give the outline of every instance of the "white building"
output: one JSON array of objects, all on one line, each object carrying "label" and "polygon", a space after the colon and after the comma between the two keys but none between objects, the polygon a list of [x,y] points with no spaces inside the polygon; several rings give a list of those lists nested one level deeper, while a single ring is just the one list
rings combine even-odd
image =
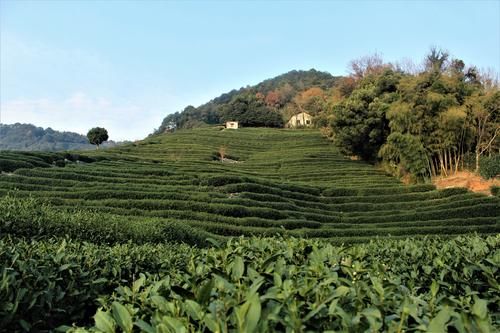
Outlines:
[{"label": "white building", "polygon": [[308,127],[312,126],[312,117],[310,114],[303,112],[300,113],[291,117],[289,121],[287,122],[286,127],[290,128],[297,127]]},{"label": "white building", "polygon": [[226,124],[226,128],[229,129],[238,129],[239,127],[239,125],[237,121],[227,121]]}]

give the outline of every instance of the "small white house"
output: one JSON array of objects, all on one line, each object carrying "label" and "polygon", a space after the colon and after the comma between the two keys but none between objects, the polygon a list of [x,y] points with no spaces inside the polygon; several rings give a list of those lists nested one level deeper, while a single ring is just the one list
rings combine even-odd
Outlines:
[{"label": "small white house", "polygon": [[239,125],[237,121],[227,121],[226,124],[226,128],[229,129],[238,129],[239,127]]},{"label": "small white house", "polygon": [[298,114],[291,117],[286,126],[290,128],[297,127],[308,127],[312,126],[312,116],[306,112],[302,112]]}]

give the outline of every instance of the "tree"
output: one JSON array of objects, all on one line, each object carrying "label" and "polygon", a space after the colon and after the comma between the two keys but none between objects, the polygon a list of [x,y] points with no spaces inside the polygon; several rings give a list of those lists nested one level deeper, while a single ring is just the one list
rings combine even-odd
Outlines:
[{"label": "tree", "polygon": [[254,94],[242,94],[237,96],[229,103],[224,106],[222,110],[222,119],[225,121],[238,121],[242,126],[251,127],[283,127],[283,120],[281,114],[268,108],[262,99],[258,99]]},{"label": "tree", "polygon": [[394,168],[396,172],[399,176],[403,176],[408,173],[417,180],[426,180],[430,178],[431,174],[431,167],[427,153],[419,137],[409,134],[402,134],[398,132],[394,132],[389,135],[386,142],[379,151],[379,157],[383,158],[390,166]]},{"label": "tree", "polygon": [[370,74],[377,74],[390,67],[388,64],[385,64],[380,54],[376,53],[371,55],[362,57],[351,61],[349,65],[350,69],[350,76],[354,78],[355,80],[359,80]]},{"label": "tree", "polygon": [[389,69],[387,69],[377,76],[374,75],[361,79],[359,87],[355,89],[351,95],[343,100],[339,103],[333,106],[333,117],[331,122],[331,126],[334,134],[333,139],[336,145],[346,154],[358,156],[366,160],[372,161],[376,160],[380,147],[384,144],[389,133],[388,121],[386,115],[393,101],[397,96],[395,92],[400,75]]},{"label": "tree", "polygon": [[278,108],[281,106],[280,95],[277,91],[271,91],[266,95],[265,100],[266,105],[270,107],[274,107]]},{"label": "tree", "polygon": [[475,171],[479,172],[479,162],[481,155],[487,151],[489,151],[498,144],[498,137],[500,137],[500,90],[492,94],[482,97],[482,100],[470,104],[469,106],[472,112],[475,129],[476,140],[475,155],[476,164]]},{"label": "tree", "polygon": [[447,175],[465,167],[469,156],[475,155],[477,172],[481,157],[494,155],[500,151],[500,90],[498,84],[498,76],[493,72],[482,72],[473,66],[467,67],[463,60],[450,57],[449,52],[433,47],[425,58],[425,66],[419,71],[405,70],[400,66],[385,64],[376,56],[360,58],[351,63],[351,76],[338,82],[331,92],[331,118],[319,116],[323,125],[329,119],[331,138],[344,153],[357,155],[364,159],[374,161],[381,159],[384,165],[399,176],[403,175],[415,180],[427,180],[431,177],[439,175]]},{"label": "tree", "polygon": [[300,93],[295,96],[294,101],[297,106],[298,106],[299,110],[303,112],[307,112],[313,115],[316,115],[323,111],[326,107],[326,100],[324,91],[318,87],[314,87]]},{"label": "tree", "polygon": [[100,127],[96,127],[91,129],[88,131],[87,136],[89,143],[96,145],[97,149],[99,148],[99,145],[108,140],[108,133],[106,129]]},{"label": "tree", "polygon": [[433,72],[442,72],[446,67],[448,63],[449,55],[447,51],[434,46],[430,50],[425,59],[425,66],[428,71]]}]

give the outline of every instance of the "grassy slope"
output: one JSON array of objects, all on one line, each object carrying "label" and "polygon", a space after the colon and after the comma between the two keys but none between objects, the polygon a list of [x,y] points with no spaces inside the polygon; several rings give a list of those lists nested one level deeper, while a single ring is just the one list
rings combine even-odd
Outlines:
[{"label": "grassy slope", "polygon": [[[271,235],[286,232],[299,236],[335,238],[339,240],[361,240],[375,236],[402,236],[420,234],[498,233],[500,229],[498,217],[499,200],[457,189],[437,191],[431,186],[405,186],[367,164],[346,159],[315,130],[241,129],[235,131],[206,128],[179,132],[148,139],[137,144],[90,153],[108,160],[84,165],[72,165],[61,168],[18,169],[13,175],[0,175],[0,195],[17,187],[20,196],[29,194],[40,197],[61,209],[74,207],[91,208],[99,212],[122,216],[135,223],[141,223],[146,219],[166,220],[184,224],[218,235],[228,236],[246,234]],[[219,149],[224,146],[229,157],[238,159],[241,163],[222,163],[213,159]]]}]

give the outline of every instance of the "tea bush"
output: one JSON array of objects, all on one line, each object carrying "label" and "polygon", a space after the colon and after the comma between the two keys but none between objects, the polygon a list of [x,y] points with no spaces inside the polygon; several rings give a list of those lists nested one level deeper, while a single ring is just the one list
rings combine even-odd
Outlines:
[{"label": "tea bush", "polygon": [[145,245],[137,246],[131,243],[111,246],[94,244],[67,239],[61,240],[53,238],[43,241],[36,241],[4,236],[0,241],[0,325],[0,329],[8,331],[38,331],[55,328],[66,323],[90,324],[92,315],[99,305],[98,297],[109,294],[122,283],[131,283],[143,272],[150,272],[154,275],[163,276],[173,269],[182,267],[187,263],[191,253],[196,252],[195,248],[182,245]]},{"label": "tea bush", "polygon": [[[162,332],[281,332],[332,331],[353,332],[370,331],[491,332],[500,326],[500,290],[498,285],[500,240],[498,236],[482,238],[476,236],[462,237],[453,240],[431,239],[395,241],[376,241],[348,248],[333,246],[323,242],[284,238],[272,239],[255,238],[232,240],[222,247],[207,249],[193,255],[186,267],[159,281],[142,274],[134,283],[119,287],[112,296],[108,297],[96,313],[94,330],[101,332],[131,331]],[[83,332],[88,330],[71,328],[69,332]]]},{"label": "tea bush", "polygon": [[74,239],[84,240],[100,244],[111,244],[131,241],[139,244],[149,242],[182,242],[195,245],[206,245],[206,238],[214,236],[175,221],[150,219],[132,220],[112,215],[78,209],[58,210],[33,198],[19,198],[8,195],[0,198],[0,234],[8,234],[20,237],[43,238],[54,236],[68,236]]}]

